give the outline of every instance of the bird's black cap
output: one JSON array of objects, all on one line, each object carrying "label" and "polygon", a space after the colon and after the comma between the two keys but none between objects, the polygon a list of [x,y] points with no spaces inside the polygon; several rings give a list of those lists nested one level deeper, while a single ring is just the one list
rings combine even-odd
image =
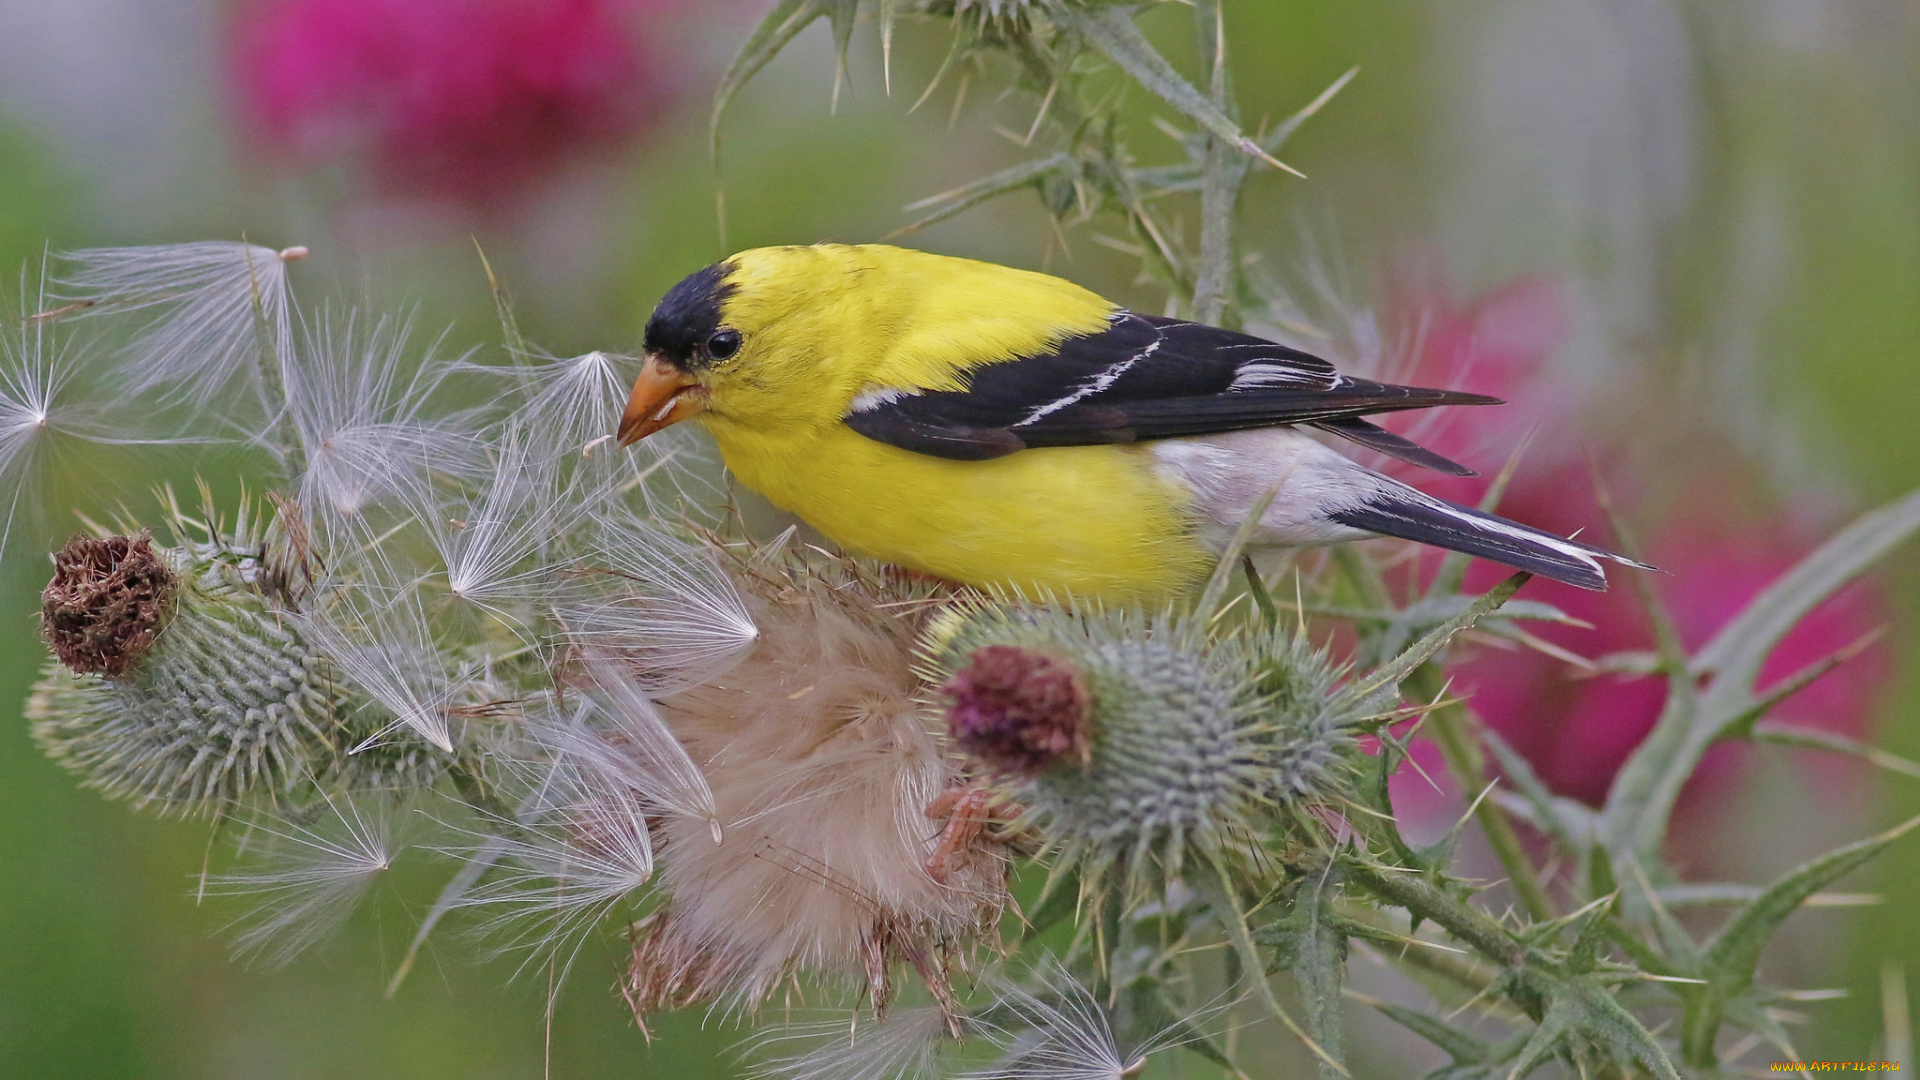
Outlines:
[{"label": "bird's black cap", "polygon": [[656,307],[645,328],[644,341],[645,350],[684,370],[710,366],[715,360],[706,350],[707,342],[721,326],[721,307],[737,288],[727,280],[734,267],[730,263],[720,262],[706,267],[690,275],[671,288]]}]

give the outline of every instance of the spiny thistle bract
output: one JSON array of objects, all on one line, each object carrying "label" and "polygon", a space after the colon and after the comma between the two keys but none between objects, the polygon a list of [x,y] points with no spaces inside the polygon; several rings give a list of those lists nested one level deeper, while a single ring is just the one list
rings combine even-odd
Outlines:
[{"label": "spiny thistle bract", "polygon": [[148,536],[73,539],[56,558],[55,580],[48,586],[43,621],[56,655],[26,705],[35,738],[50,756],[111,797],[182,814],[219,812],[240,803],[266,804],[312,797],[317,783],[342,783],[353,788],[415,788],[432,784],[439,767],[416,740],[396,738],[366,754],[353,754],[382,726],[340,679],[332,663],[316,648],[288,603],[286,568],[250,537],[244,514],[235,534],[155,549]]},{"label": "spiny thistle bract", "polygon": [[1132,889],[1148,884],[1155,863],[1166,878],[1178,877],[1192,856],[1221,861],[1266,834],[1276,811],[1289,806],[1338,799],[1366,715],[1334,693],[1337,671],[1302,635],[1249,629],[1209,635],[1202,619],[1057,605],[1038,607],[980,604],[950,612],[930,629],[923,644],[928,681],[938,685],[954,740],[985,773],[997,778],[1024,823],[1097,881],[1114,872]]},{"label": "spiny thistle bract", "polygon": [[1036,20],[1044,21],[1049,14],[1063,7],[1081,6],[1071,0],[928,0],[923,9],[926,14],[936,17],[951,18],[978,36],[990,38],[1010,38],[1030,33]]}]

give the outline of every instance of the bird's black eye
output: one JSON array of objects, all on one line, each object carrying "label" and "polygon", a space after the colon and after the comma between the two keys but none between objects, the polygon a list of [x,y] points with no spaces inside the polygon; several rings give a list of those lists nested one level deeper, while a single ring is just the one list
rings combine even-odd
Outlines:
[{"label": "bird's black eye", "polygon": [[724,360],[737,352],[742,344],[742,337],[739,332],[729,329],[722,329],[711,335],[707,340],[706,349],[709,355],[716,360]]}]

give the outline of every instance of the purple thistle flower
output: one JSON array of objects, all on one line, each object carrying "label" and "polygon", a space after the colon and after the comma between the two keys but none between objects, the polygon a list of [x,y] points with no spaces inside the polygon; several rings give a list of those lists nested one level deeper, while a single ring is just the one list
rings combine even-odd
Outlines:
[{"label": "purple thistle flower", "polygon": [[1033,775],[1050,769],[1070,757],[1084,768],[1090,759],[1091,698],[1081,675],[1072,665],[1039,652],[1008,645],[989,645],[974,651],[968,662],[940,688],[951,699],[947,711],[950,734],[962,751],[1001,772]]}]

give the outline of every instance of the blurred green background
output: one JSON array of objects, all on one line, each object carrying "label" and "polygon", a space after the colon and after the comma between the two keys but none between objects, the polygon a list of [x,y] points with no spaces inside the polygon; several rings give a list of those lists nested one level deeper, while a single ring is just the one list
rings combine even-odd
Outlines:
[{"label": "blurred green background", "polygon": [[[1311,180],[1260,174],[1249,189],[1243,241],[1278,261],[1306,254],[1360,283],[1406,251],[1439,257],[1464,296],[1530,272],[1566,280],[1581,306],[1574,339],[1555,358],[1571,380],[1645,382],[1673,425],[1697,427],[1754,462],[1763,497],[1818,531],[1920,483],[1920,1],[1910,0],[1432,0],[1228,0],[1243,116],[1285,117],[1355,64],[1360,78],[1290,143],[1286,158]],[[528,335],[558,353],[633,348],[652,300],[681,275],[721,255],[705,139],[706,104],[724,64],[766,3],[627,3],[651,74],[643,118],[505,192],[442,194],[412,178],[388,188],[337,162],[246,133],[249,84],[231,60],[251,5],[189,0],[0,0],[0,266],[66,247],[236,236],[315,249],[297,280],[308,302],[332,293],[390,308],[412,302],[458,346],[486,344],[494,330],[476,239],[512,288]],[[541,985],[514,984],[457,938],[440,943],[391,1002],[381,990],[434,883],[403,878],[338,941],[280,973],[251,973],[229,963],[216,933],[236,912],[192,902],[209,828],[137,816],[83,791],[36,752],[18,721],[0,726],[0,1077],[63,1078],[578,1077],[733,1075],[733,1030],[695,1014],[668,1019],[644,1042],[614,996],[618,943],[587,951],[552,1023],[550,1060]],[[909,26],[896,47],[893,96],[883,93],[874,31],[862,25],[836,110],[827,29],[812,29],[741,95],[725,132],[729,245],[877,239],[905,221],[900,207],[1024,157],[992,124],[1024,130],[1033,102],[980,91],[949,131],[950,91],[908,113],[942,56],[941,35]],[[1854,884],[1894,898],[1879,908],[1803,913],[1776,969],[1804,984],[1849,987],[1849,999],[1807,1005],[1806,1054],[1857,1059],[1878,1044],[1882,961],[1920,971],[1920,843],[1909,840]],[[1750,881],[1826,843],[1920,811],[1917,782],[1852,772],[1854,791],[1810,786],[1782,754],[1768,757],[1737,795],[1727,846],[1752,860]],[[1134,262],[1078,235],[1067,255],[1052,251],[1037,200],[1020,194],[919,234],[917,246],[1051,269],[1153,310],[1165,299],[1136,281]],[[0,702],[19,702],[41,660],[32,633],[41,544],[70,522],[65,486],[47,498],[48,531],[10,550],[0,605],[12,630],[0,659]],[[1904,551],[1881,574],[1899,672],[1876,718],[1885,745],[1920,757],[1914,653],[1920,552]],[[79,462],[91,498],[140,500],[153,482],[220,467],[181,459],[167,471]],[[1171,52],[1187,42],[1186,11],[1172,4],[1144,21]],[[1586,429],[1631,439],[1645,416],[1591,417]],[[1134,142],[1143,157],[1176,152],[1143,121]],[[1668,455],[1649,467],[1685,471],[1687,459]],[[1393,1076],[1391,1039],[1375,1064]]]}]

